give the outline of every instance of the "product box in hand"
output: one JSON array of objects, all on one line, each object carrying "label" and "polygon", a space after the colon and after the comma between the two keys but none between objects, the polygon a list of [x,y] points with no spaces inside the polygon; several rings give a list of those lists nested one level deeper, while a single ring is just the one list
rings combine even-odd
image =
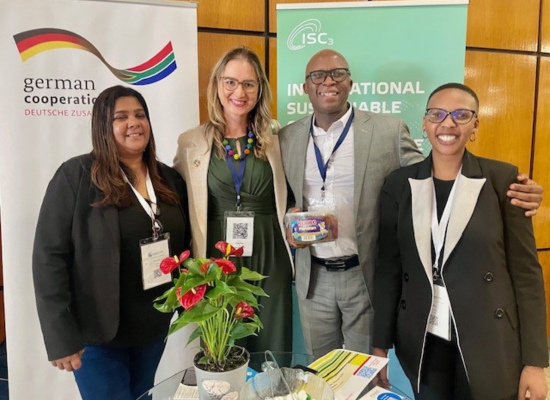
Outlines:
[{"label": "product box in hand", "polygon": [[309,211],[307,212],[287,213],[285,217],[285,223],[295,241],[301,244],[310,244],[328,242],[336,240],[338,236],[338,222],[336,214],[324,211]]}]

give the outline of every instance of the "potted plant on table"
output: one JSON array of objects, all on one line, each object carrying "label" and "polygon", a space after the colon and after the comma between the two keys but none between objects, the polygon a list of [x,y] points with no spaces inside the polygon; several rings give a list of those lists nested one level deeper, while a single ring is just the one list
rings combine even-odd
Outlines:
[{"label": "potted plant on table", "polygon": [[[201,400],[211,399],[219,396],[224,387],[238,392],[245,381],[249,355],[244,348],[235,346],[236,340],[255,334],[263,326],[254,309],[258,307],[257,296],[268,296],[262,288],[252,283],[262,280],[266,277],[244,267],[237,267],[229,257],[242,257],[243,248],[235,248],[226,242],[220,241],[214,246],[223,253],[223,258],[201,259],[189,258],[189,251],[183,252],[180,256],[168,257],[161,261],[160,268],[163,273],[179,273],[172,287],[155,300],[155,308],[162,312],[171,313],[183,307],[178,317],[169,328],[169,335],[190,324],[195,323],[197,327],[190,337],[188,343],[197,338],[201,339],[201,351],[195,356],[194,363]],[[214,377],[205,376],[205,372],[214,372]],[[228,375],[236,375],[235,380],[231,381]]]}]

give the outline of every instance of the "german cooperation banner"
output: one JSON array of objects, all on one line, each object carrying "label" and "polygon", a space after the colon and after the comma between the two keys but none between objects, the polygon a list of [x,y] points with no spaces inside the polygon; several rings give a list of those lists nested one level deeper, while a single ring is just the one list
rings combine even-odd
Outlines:
[{"label": "german cooperation banner", "polygon": [[452,82],[463,82],[465,55],[467,0],[439,1],[396,1],[299,4],[282,4],[277,6],[277,60],[278,119],[283,126],[312,113],[312,107],[302,87],[307,63],[313,54],[327,48],[340,52],[348,60],[353,82],[349,98],[351,104],[362,110],[393,115],[406,121],[417,144],[427,155],[430,150],[429,142],[422,138],[422,120],[427,99],[431,91],[441,84]]},{"label": "german cooperation banner", "polygon": [[[38,213],[47,184],[62,162],[74,156],[91,151],[90,127],[92,106],[99,93],[107,87],[119,84],[133,87],[143,94],[148,103],[159,156],[162,161],[171,166],[176,149],[178,134],[199,123],[196,5],[182,2],[128,2],[53,0],[1,0],[0,5],[0,44],[3,76],[0,93],[0,172],[2,233],[10,397],[14,399],[37,398],[74,400],[80,398],[72,374],[54,369],[48,362],[37,317],[31,273],[31,252]],[[157,381],[187,366],[183,348],[188,332],[170,339],[157,376]]]}]

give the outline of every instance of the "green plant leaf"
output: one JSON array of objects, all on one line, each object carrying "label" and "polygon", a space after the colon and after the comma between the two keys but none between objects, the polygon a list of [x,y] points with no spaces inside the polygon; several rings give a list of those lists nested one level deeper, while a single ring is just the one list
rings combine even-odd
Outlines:
[{"label": "green plant leaf", "polygon": [[191,343],[192,341],[201,336],[202,332],[202,330],[200,326],[193,331],[193,332],[188,339],[187,344],[187,345]]},{"label": "green plant leaf", "polygon": [[241,280],[236,280],[231,284],[238,289],[240,289],[248,291],[256,295],[257,296],[262,296],[269,297],[261,287],[245,282]]},{"label": "green plant leaf", "polygon": [[268,276],[264,276],[255,271],[253,271],[245,267],[242,267],[240,277],[242,280],[251,281],[259,281],[264,279]]},{"label": "green plant leaf", "polygon": [[195,305],[189,309],[183,312],[182,316],[180,318],[187,323],[194,323],[201,322],[209,318],[218,312],[222,308],[213,305],[207,300],[203,299]]},{"label": "green plant leaf", "polygon": [[207,292],[206,296],[210,299],[215,299],[222,295],[226,294],[224,295],[230,294],[232,295],[236,293],[236,289],[233,289],[224,282],[218,279],[214,281],[214,287]]},{"label": "green plant leaf", "polygon": [[[170,288],[172,289],[167,290],[163,295],[154,300],[154,307],[158,310],[165,313],[171,313],[176,309],[180,307],[177,297],[175,293],[175,288]],[[166,298],[163,304],[159,302]]]},{"label": "green plant leaf", "polygon": [[230,340],[235,341],[242,338],[252,335],[255,335],[255,333],[259,328],[257,324],[253,322],[249,322],[251,323],[240,323],[236,325],[232,331],[230,336]]},{"label": "green plant leaf", "polygon": [[237,290],[237,291],[236,295],[230,298],[229,301],[230,305],[234,307],[239,302],[243,301],[249,304],[253,307],[257,308],[258,304],[257,298],[250,292],[245,290]]}]

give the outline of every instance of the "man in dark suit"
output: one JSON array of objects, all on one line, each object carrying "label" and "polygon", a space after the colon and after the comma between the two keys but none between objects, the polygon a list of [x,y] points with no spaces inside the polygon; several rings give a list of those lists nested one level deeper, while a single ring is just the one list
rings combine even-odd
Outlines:
[{"label": "man in dark suit", "polygon": [[[296,209],[306,209],[323,196],[334,199],[337,205],[339,237],[336,241],[308,246],[298,244],[289,238],[290,244],[296,248],[296,282],[301,320],[307,352],[318,357],[345,344],[346,349],[371,353],[373,273],[377,246],[379,218],[379,194],[385,178],[393,170],[422,161],[423,156],[410,136],[407,126],[402,120],[355,109],[347,101],[353,83],[347,61],[340,53],[327,49],[314,54],[306,68],[306,79],[303,85],[313,107],[314,115],[306,117],[282,129],[279,135],[285,173],[296,200]],[[524,208],[537,210],[542,198],[542,188],[531,181],[513,188],[525,192],[517,198],[528,202],[519,202]]]}]

